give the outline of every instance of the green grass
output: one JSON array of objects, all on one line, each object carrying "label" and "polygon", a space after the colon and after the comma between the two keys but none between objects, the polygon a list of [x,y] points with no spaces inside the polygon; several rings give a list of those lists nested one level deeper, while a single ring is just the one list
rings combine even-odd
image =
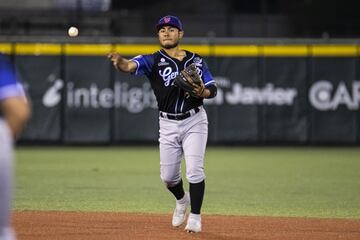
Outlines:
[{"label": "green grass", "polygon": [[[207,176],[205,200],[203,206],[203,214],[214,214],[264,216],[293,216],[351,218],[360,218],[360,148],[308,148],[304,147],[294,148],[246,147],[232,148],[208,147],[205,166]],[[105,211],[171,213],[175,202],[161,182],[159,176],[159,152],[157,147],[100,147],[90,148],[60,147],[56,148],[21,147],[17,148],[16,193],[14,208],[18,210],[55,210],[78,211]]]}]

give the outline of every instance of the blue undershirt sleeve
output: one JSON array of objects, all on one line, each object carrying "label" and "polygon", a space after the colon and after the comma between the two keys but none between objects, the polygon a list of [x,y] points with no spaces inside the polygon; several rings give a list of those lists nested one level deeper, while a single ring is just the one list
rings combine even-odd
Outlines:
[{"label": "blue undershirt sleeve", "polygon": [[203,74],[203,78],[205,86],[214,85],[215,85],[215,81],[211,73],[210,72],[208,67],[206,63],[204,61],[203,64],[202,68]]},{"label": "blue undershirt sleeve", "polygon": [[144,75],[149,76],[151,72],[154,62],[154,60],[153,55],[139,55],[129,60],[134,61],[137,65],[137,67],[134,73],[132,74],[137,75]]}]

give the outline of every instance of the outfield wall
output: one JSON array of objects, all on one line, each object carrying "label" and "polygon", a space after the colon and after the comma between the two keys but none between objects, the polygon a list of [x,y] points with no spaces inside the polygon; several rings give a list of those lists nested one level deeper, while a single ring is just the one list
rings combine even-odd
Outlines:
[{"label": "outfield wall", "polygon": [[[269,144],[347,144],[358,145],[360,141],[360,93],[359,66],[360,44],[333,44],[303,43],[299,42],[290,44],[184,44],[182,48],[197,52],[204,56],[218,84],[218,96],[212,100],[206,100],[206,107],[209,117],[209,142],[217,144],[230,143]],[[106,57],[107,53],[116,50],[128,57],[153,52],[159,48],[156,44],[84,44],[46,43],[5,43],[0,43],[0,52],[12,54],[18,74],[26,86],[28,93],[33,103],[33,116],[21,140],[28,143],[39,142],[64,143],[101,143],[156,142],[158,137],[158,115],[155,98],[146,79],[116,72]]]}]

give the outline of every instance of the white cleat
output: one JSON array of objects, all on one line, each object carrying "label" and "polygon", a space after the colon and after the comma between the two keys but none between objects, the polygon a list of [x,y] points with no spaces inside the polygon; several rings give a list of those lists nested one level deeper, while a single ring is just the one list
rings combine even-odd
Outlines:
[{"label": "white cleat", "polygon": [[201,216],[200,214],[196,214],[190,213],[188,219],[186,227],[185,226],[185,231],[187,231],[189,233],[197,233],[201,232],[202,228],[201,220]]},{"label": "white cleat", "polygon": [[187,208],[189,207],[190,203],[190,196],[188,192],[186,192],[183,198],[184,199],[178,200],[176,202],[176,207],[173,214],[172,222],[172,226],[174,227],[178,227],[185,221]]}]

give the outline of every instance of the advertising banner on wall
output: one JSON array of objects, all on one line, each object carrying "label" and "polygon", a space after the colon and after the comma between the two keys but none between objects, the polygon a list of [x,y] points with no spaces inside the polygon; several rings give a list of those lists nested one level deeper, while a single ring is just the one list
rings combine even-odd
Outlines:
[{"label": "advertising banner on wall", "polygon": [[311,142],[341,142],[346,143],[355,142],[357,138],[357,131],[359,124],[358,116],[360,99],[360,81],[356,80],[357,62],[357,58],[331,58],[312,58],[312,65],[311,84],[309,90],[309,100],[311,107],[309,118],[311,122]]},{"label": "advertising banner on wall", "polygon": [[[310,56],[305,54],[300,56],[207,56],[206,60],[218,86],[218,95],[213,99],[204,100],[209,120],[209,142],[223,144],[233,143],[258,144],[277,143],[322,144],[333,143],[358,144],[360,139],[360,81],[358,77],[359,59],[355,57],[328,57]],[[29,142],[44,141],[64,143],[138,143],[147,142],[156,143],[158,139],[158,116],[157,103],[149,82],[146,78],[123,73],[116,71],[105,55],[63,54],[58,49],[56,53],[42,55],[37,52],[24,54],[18,53],[14,56],[18,75],[24,83],[33,105],[33,116],[20,140]],[[103,52],[109,51],[107,47]]]},{"label": "advertising banner on wall", "polygon": [[28,95],[31,100],[32,112],[31,120],[28,124],[22,136],[22,140],[52,141],[56,142],[61,140],[61,120],[62,116],[61,107],[61,90],[64,84],[60,78],[61,59],[60,55],[54,56],[18,55],[16,55],[14,61],[15,59],[16,68],[19,78],[24,84]]},{"label": "advertising banner on wall", "polygon": [[217,57],[219,58],[209,60],[209,67],[215,79],[218,89],[218,93],[215,99],[205,100],[205,105],[209,116],[209,141],[217,142],[220,141],[228,142],[237,141],[246,141],[253,142],[258,140],[259,120],[258,116],[259,106],[256,102],[257,98],[253,95],[260,91],[258,87],[259,83],[259,58],[243,58]]},{"label": "advertising banner on wall", "polygon": [[295,58],[277,57],[268,57],[263,59],[263,74],[262,81],[263,91],[257,95],[265,100],[261,110],[262,128],[262,140],[266,142],[305,142],[307,138],[307,87],[307,59],[299,57]]},{"label": "advertising banner on wall", "polygon": [[66,56],[65,61],[65,72],[64,76],[65,82],[65,119],[64,142],[109,142],[110,138],[111,125],[110,117],[114,99],[113,90],[110,77],[110,68],[108,60],[102,56]]},{"label": "advertising banner on wall", "polygon": [[158,118],[157,101],[147,78],[142,76],[136,76],[119,72],[115,72],[115,86],[114,86],[116,98],[115,104],[114,127],[114,140],[117,142],[123,142],[127,141],[131,142],[142,141],[147,141],[156,142],[158,138],[158,125],[159,127]]}]

